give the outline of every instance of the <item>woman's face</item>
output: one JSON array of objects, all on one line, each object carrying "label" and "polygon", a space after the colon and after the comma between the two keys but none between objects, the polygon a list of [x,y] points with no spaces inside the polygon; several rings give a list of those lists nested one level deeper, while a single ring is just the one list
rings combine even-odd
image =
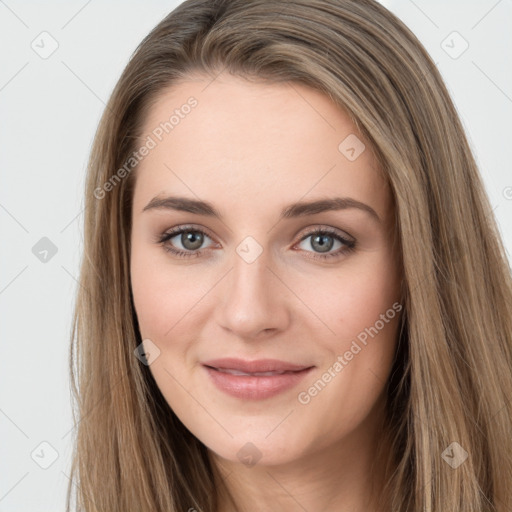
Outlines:
[{"label": "woman's face", "polygon": [[[382,417],[385,389],[395,351],[400,304],[400,270],[393,240],[393,203],[388,186],[379,173],[373,153],[346,114],[317,91],[298,84],[261,85],[223,74],[215,80],[198,77],[171,87],[155,102],[145,120],[141,156],[134,193],[131,244],[131,279],[137,317],[153,375],[166,401],[187,428],[217,456],[236,463],[272,465],[295,461],[326,450],[351,449],[378,434],[378,419]],[[230,357],[241,361],[214,361]],[[268,366],[260,360],[276,360]]]}]

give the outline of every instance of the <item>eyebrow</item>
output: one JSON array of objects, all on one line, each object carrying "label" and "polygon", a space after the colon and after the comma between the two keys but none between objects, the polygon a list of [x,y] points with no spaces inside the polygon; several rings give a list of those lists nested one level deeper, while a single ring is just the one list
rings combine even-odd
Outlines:
[{"label": "eyebrow", "polygon": [[[381,224],[381,220],[373,208],[366,204],[352,198],[344,197],[333,198],[310,201],[304,201],[291,204],[286,207],[281,211],[280,218],[285,219],[293,218],[316,214],[324,212],[351,209],[358,209],[365,212]],[[180,211],[222,219],[222,215],[218,211],[212,204],[204,201],[182,197],[167,196],[163,197],[156,196],[143,208],[142,212],[155,209],[163,209]]]}]

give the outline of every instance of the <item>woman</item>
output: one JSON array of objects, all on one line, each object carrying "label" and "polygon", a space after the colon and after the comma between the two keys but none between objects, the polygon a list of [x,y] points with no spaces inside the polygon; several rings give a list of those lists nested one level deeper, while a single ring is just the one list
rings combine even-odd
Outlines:
[{"label": "woman", "polygon": [[78,412],[73,472],[78,475],[77,509],[230,512],[235,510],[384,511],[507,511],[512,509],[512,414],[512,285],[506,255],[474,160],[452,102],[434,64],[416,38],[396,17],[372,0],[249,0],[185,0],[142,41],[118,82],[100,124],[91,157],[86,188],[85,249],[76,308],[71,358]]}]

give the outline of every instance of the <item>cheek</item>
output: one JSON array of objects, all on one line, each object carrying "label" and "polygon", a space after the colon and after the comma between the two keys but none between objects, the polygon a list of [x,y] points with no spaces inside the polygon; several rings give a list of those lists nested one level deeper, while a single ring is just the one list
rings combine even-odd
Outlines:
[{"label": "cheek", "polygon": [[[370,254],[366,261],[360,260],[361,265],[342,269],[329,279],[319,279],[315,288],[311,283],[302,289],[304,300],[318,315],[329,329],[322,327],[322,334],[316,337],[316,345],[326,356],[319,374],[321,382],[308,382],[302,387],[306,394],[302,403],[311,402],[311,410],[332,419],[332,428],[337,431],[336,421],[346,413],[362,419],[368,412],[381,393],[390,372],[395,351],[401,310],[399,277],[393,256],[384,252]],[[310,394],[308,386],[312,386]]]},{"label": "cheek", "polygon": [[[305,282],[299,292],[304,301],[323,323],[322,331],[332,348],[341,349],[352,339],[372,326],[384,315],[386,326],[392,323],[392,319],[398,315],[397,309],[402,309],[397,305],[400,298],[400,285],[396,267],[393,260],[385,254],[379,255],[375,254],[365,262],[361,260],[360,264],[340,269],[336,272],[332,272],[325,278],[321,276],[313,282]],[[387,327],[381,331],[390,331]],[[379,321],[378,327],[383,327]]]},{"label": "cheek", "polygon": [[[183,296],[187,291],[176,280],[175,273],[170,273],[161,262],[156,260],[154,250],[136,244],[132,245],[131,266],[131,281],[134,304],[142,339],[149,338],[155,341],[160,346],[164,334],[169,331],[183,313],[184,300]],[[178,300],[179,296],[183,299]]]},{"label": "cheek", "polygon": [[166,255],[161,248],[163,254],[155,256],[155,249],[133,246],[131,261],[131,281],[134,303],[142,338],[153,338],[161,343],[169,337],[174,335],[183,319],[187,320],[194,315],[194,309],[207,290],[207,279],[199,280],[191,274],[193,266],[172,266],[166,259]]},{"label": "cheek", "polygon": [[168,317],[172,308],[172,294],[165,294],[165,278],[158,269],[151,265],[145,263],[143,251],[138,251],[136,249],[132,251],[131,270],[131,281],[134,304],[138,320],[142,338],[157,338],[165,327],[170,328],[172,319]]}]

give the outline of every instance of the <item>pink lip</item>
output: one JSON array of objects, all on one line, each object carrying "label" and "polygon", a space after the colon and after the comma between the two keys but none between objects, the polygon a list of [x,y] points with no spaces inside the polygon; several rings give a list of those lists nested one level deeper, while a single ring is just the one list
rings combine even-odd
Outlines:
[{"label": "pink lip", "polygon": [[[297,365],[277,360],[271,360],[245,361],[231,358],[208,361],[203,364],[215,386],[222,391],[237,398],[258,400],[272,397],[297,385],[313,368],[312,366]],[[287,372],[280,374],[264,376],[250,375],[235,375],[221,371],[223,369],[234,370],[248,373],[263,372]]]},{"label": "pink lip", "polygon": [[302,365],[294,364],[279,360],[273,359],[263,359],[251,361],[245,361],[241,359],[233,358],[222,358],[203,362],[203,365],[219,369],[229,369],[241,371],[249,373],[259,372],[280,371],[297,371],[312,367],[312,365]]}]

